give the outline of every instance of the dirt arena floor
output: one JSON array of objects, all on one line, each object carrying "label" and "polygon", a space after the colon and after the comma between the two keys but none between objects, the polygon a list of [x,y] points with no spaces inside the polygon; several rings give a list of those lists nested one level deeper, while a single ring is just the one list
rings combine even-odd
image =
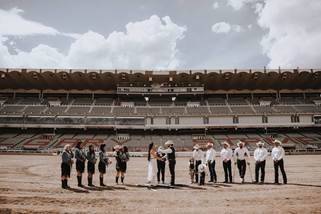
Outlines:
[{"label": "dirt arena floor", "polygon": [[[267,160],[266,175],[267,184],[263,185],[250,184],[251,178],[248,169],[245,181],[250,183],[239,184],[239,177],[235,176],[236,183],[226,185],[222,183],[223,179],[222,165],[219,160],[216,166],[219,184],[208,184],[202,187],[195,184],[191,185],[188,174],[188,158],[178,158],[176,171],[178,187],[170,188],[163,186],[149,188],[143,184],[146,182],[146,169],[147,163],[146,158],[131,158],[128,167],[128,171],[125,181],[126,185],[114,185],[114,162],[107,172],[105,182],[108,186],[104,188],[97,187],[89,188],[76,188],[76,181],[75,168],[72,169],[72,177],[70,182],[71,190],[63,190],[60,186],[60,157],[56,156],[0,155],[0,213],[321,213],[321,155],[293,156],[286,156],[285,163],[288,179],[288,185],[273,185],[273,172],[271,159]],[[95,174],[94,183],[98,184],[98,174]],[[167,176],[165,181],[169,181],[168,166],[166,170]],[[254,177],[253,161],[251,162],[251,169]]]}]

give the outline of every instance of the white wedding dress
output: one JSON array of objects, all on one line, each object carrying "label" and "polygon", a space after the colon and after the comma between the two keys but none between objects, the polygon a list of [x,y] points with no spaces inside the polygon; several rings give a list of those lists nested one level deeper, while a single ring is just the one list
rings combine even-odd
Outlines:
[{"label": "white wedding dress", "polygon": [[148,183],[152,183],[154,179],[155,175],[155,171],[156,159],[152,157],[151,158],[149,162],[148,160],[148,164],[147,168],[148,166],[147,177],[147,181]]}]

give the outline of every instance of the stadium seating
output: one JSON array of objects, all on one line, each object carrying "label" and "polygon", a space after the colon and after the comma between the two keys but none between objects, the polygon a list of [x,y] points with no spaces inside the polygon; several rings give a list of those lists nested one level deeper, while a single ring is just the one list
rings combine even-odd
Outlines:
[{"label": "stadium seating", "polygon": [[[193,146],[197,143],[202,147],[205,148],[207,142],[214,142],[214,148],[218,153],[222,148],[221,143],[225,141],[229,142],[233,150],[240,139],[245,142],[247,148],[252,151],[256,148],[256,144],[259,140],[265,142],[265,147],[271,150],[273,146],[271,135],[257,134],[250,133],[244,134],[212,134],[207,135],[185,134],[172,135],[164,134],[150,134],[146,135],[140,134],[125,134],[120,135],[92,134],[46,134],[32,133],[30,134],[16,133],[14,134],[0,134],[0,149],[4,147],[8,148],[23,149],[62,149],[64,145],[69,144],[73,147],[80,141],[83,142],[85,147],[91,144],[95,145],[97,150],[100,144],[105,143],[109,152],[111,151],[113,146],[118,142],[120,142],[128,147],[130,151],[146,151],[148,143],[152,142],[156,145],[162,146],[167,140],[173,140],[175,143],[175,147],[180,151],[191,151]],[[315,132],[303,132],[291,133],[276,134],[277,139],[281,140],[285,147],[290,146],[299,149],[317,148],[321,150],[321,133]]]},{"label": "stadium seating", "polygon": [[44,111],[49,107],[46,106],[28,106],[23,110],[24,114],[29,115],[42,115]]},{"label": "stadium seating", "polygon": [[109,116],[113,115],[111,113],[111,107],[103,106],[105,107],[101,106],[94,106],[88,114],[88,115],[93,116]]},{"label": "stadium seating", "polygon": [[118,106],[116,107],[117,106],[113,107],[113,113],[114,115],[123,116],[133,116],[135,113],[135,108],[133,107],[122,107]]},{"label": "stadium seating", "polygon": [[161,110],[161,115],[184,115],[185,113],[185,108],[183,107],[162,107]]},{"label": "stadium seating", "polygon": [[95,105],[107,105],[111,106],[113,104],[114,100],[111,98],[96,98],[95,101]]},{"label": "stadium seating", "polygon": [[83,116],[87,115],[90,109],[90,107],[82,106],[72,106],[68,108],[67,111],[62,113],[62,115],[66,115],[79,116],[83,115]]},{"label": "stadium seating", "polygon": [[233,113],[238,115],[245,114],[250,115],[248,114],[252,115],[255,114],[255,113],[252,108],[251,106],[231,106],[231,109]]},{"label": "stadium seating", "polygon": [[211,106],[210,109],[212,115],[217,115],[226,114],[230,114],[232,113],[228,107],[229,106]]},{"label": "stadium seating", "polygon": [[5,115],[19,115],[23,114],[23,110],[24,110],[26,106],[22,105],[7,105],[3,107],[0,110],[0,114]]},{"label": "stadium seating", "polygon": [[209,111],[208,107],[203,107],[199,106],[201,107],[188,107],[186,108],[188,116],[189,115],[209,115],[210,112]]},{"label": "stadium seating", "polygon": [[91,105],[93,101],[93,99],[91,98],[75,98],[72,104],[75,105]]},{"label": "stadium seating", "polygon": [[160,115],[160,109],[162,108],[158,107],[138,107],[136,108],[137,114],[138,115],[146,116],[153,115]]},{"label": "stadium seating", "polygon": [[44,114],[49,115],[61,115],[66,111],[67,107],[68,106],[52,106],[48,107],[47,111],[44,112]]}]

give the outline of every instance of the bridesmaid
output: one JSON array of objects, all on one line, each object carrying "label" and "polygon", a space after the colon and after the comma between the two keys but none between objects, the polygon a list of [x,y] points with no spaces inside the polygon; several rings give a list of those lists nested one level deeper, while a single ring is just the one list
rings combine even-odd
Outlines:
[{"label": "bridesmaid", "polygon": [[87,165],[88,181],[88,186],[94,186],[92,182],[93,180],[93,176],[95,173],[95,165],[97,160],[96,157],[94,149],[94,146],[92,145],[89,146],[89,151],[87,153],[87,161],[88,159]]},{"label": "bridesmaid", "polygon": [[108,165],[112,163],[107,156],[105,149],[106,145],[107,144],[102,144],[100,145],[99,160],[98,169],[100,173],[100,186],[106,186],[103,181],[103,177],[106,172],[106,169]]},{"label": "bridesmaid", "polygon": [[73,161],[72,159],[74,156],[71,150],[71,148],[69,144],[66,144],[64,147],[64,149],[62,155],[61,172],[61,176],[62,188],[65,189],[70,188],[68,185],[68,180],[70,177],[71,168],[73,163]]}]

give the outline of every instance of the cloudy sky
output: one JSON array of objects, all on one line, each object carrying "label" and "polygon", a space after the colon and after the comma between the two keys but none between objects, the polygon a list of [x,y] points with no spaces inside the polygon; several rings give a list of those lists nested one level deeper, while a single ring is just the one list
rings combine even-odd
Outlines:
[{"label": "cloudy sky", "polygon": [[94,0],[89,1],[73,0],[0,0],[0,67],[51,68],[124,69],[208,69],[261,68],[265,66],[271,68],[294,68],[298,67],[311,68],[321,68],[321,0],[159,0]]}]

